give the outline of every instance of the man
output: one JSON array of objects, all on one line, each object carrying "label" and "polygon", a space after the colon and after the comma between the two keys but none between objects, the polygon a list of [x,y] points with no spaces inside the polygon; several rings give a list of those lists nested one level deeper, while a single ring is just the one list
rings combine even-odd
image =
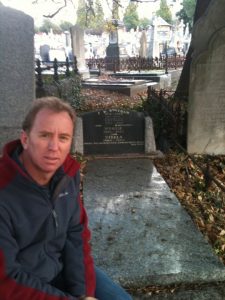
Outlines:
[{"label": "man", "polygon": [[114,283],[104,274],[99,270],[95,268],[89,247],[90,234],[87,224],[87,218],[85,210],[80,199],[79,186],[80,186],[79,165],[69,154],[73,137],[75,114],[72,108],[66,103],[55,97],[48,97],[35,100],[23,123],[20,140],[10,142],[4,147],[3,156],[0,161],[0,300],[76,300],[80,299],[119,300],[131,300],[130,296],[120,287]]}]

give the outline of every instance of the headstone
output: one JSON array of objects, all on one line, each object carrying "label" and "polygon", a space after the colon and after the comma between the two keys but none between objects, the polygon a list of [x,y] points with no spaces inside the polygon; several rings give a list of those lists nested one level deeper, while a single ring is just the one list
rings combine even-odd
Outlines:
[{"label": "headstone", "polygon": [[143,58],[146,58],[147,56],[147,39],[146,32],[147,31],[143,30],[140,38],[140,43],[139,56]]},{"label": "headstone", "polygon": [[84,30],[77,25],[75,25],[70,28],[72,44],[72,48],[73,56],[76,56],[78,70],[84,80],[85,79],[90,78],[90,75],[88,67],[86,65],[85,60],[85,56],[84,37]]},{"label": "headstone", "polygon": [[40,47],[40,54],[42,61],[47,62],[49,62],[50,58],[49,57],[50,46],[46,44],[42,45]]},{"label": "headstone", "polygon": [[150,117],[146,117],[143,112],[131,111],[119,109],[109,109],[107,110],[102,110],[84,113],[81,115],[83,122],[82,126],[83,134],[83,153],[86,155],[103,155],[138,154],[153,154],[156,150],[152,123]]},{"label": "headstone", "polygon": [[194,50],[191,68],[189,99],[188,128],[188,152],[192,153],[221,154],[225,154],[225,83],[224,79],[225,75],[225,21],[224,17],[225,9],[225,3],[218,1],[212,1],[208,9],[208,14],[201,18],[194,29],[193,36],[193,46]]},{"label": "headstone", "polygon": [[114,30],[109,33],[109,44],[118,44],[118,33],[117,29]]},{"label": "headstone", "polygon": [[82,118],[77,116],[76,118],[75,129],[73,141],[72,149],[71,149],[73,153],[78,153],[82,154],[84,153],[83,140],[83,125]]},{"label": "headstone", "polygon": [[115,29],[109,33],[109,44],[106,49],[106,70],[111,71],[118,71],[119,69],[119,63],[120,51],[118,41],[118,29],[116,26]]},{"label": "headstone", "polygon": [[34,98],[35,91],[34,86],[34,26],[32,18],[22,12],[0,5],[0,107],[0,150],[6,142],[19,136],[19,132],[23,118],[28,107]]},{"label": "headstone", "polygon": [[159,47],[159,43],[158,28],[159,28],[158,19],[159,18],[155,17],[153,19],[153,23],[151,29],[151,36],[149,48],[149,56],[155,58],[155,57],[159,57],[160,53]]},{"label": "headstone", "polygon": [[116,19],[112,19],[112,24],[114,25],[114,29],[109,33],[109,44],[106,49],[106,70],[111,71],[119,71],[120,69],[120,58],[124,58],[128,56],[125,45],[122,41],[122,37],[123,33],[124,25],[121,21]]}]

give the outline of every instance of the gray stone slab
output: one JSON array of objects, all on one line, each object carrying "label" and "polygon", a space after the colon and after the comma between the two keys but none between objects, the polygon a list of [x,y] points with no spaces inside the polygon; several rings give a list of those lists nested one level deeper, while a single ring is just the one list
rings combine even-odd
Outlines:
[{"label": "gray stone slab", "polygon": [[84,37],[84,29],[80,27],[77,25],[70,27],[71,38],[72,40],[72,47],[73,55],[76,56],[77,61],[77,65],[79,72],[82,76],[83,80],[84,79],[90,78],[90,74],[89,70],[86,65],[85,60],[85,56]]},{"label": "gray stone slab", "polygon": [[0,148],[8,141],[16,137],[19,129],[21,128],[22,121],[29,106],[33,100],[35,95],[34,56],[34,23],[32,18],[20,11],[0,5],[0,107]]},{"label": "gray stone slab", "polygon": [[84,179],[84,201],[89,217],[90,226],[92,233],[93,254],[97,265],[103,269],[116,281],[127,287],[144,287],[150,285],[165,285],[177,283],[188,283],[221,281],[225,279],[225,268],[213,251],[210,245],[196,227],[190,217],[152,164],[150,159],[110,159],[89,161],[87,165],[87,173]]},{"label": "gray stone slab", "polygon": [[187,143],[189,153],[202,153],[214,155],[225,154],[225,86],[224,82],[225,70],[225,62],[224,58],[225,44],[225,20],[224,16],[225,10],[225,1],[212,0],[209,5],[205,13],[196,23],[193,28],[192,45],[193,51],[190,75],[189,95],[188,116],[188,136]]},{"label": "gray stone slab", "polygon": [[133,80],[133,82],[129,81],[108,81],[104,81],[93,79],[89,80],[86,80],[81,83],[83,87],[99,89],[112,91],[121,93],[126,95],[132,97],[142,92],[147,92],[147,87],[150,85],[157,87],[159,85],[155,82],[151,82],[144,80]]},{"label": "gray stone slab", "polygon": [[[145,71],[138,72],[134,72],[130,71],[132,72],[118,72],[114,74],[112,74],[112,77],[118,77],[122,79],[131,79],[131,78],[135,80],[145,80],[154,82],[155,88],[164,89],[171,87],[171,83],[172,75],[171,77],[172,72],[171,71],[167,74],[165,74],[165,71],[161,71],[158,73],[145,72]],[[177,70],[173,72],[173,78],[175,75],[175,73],[180,73],[180,70]]]},{"label": "gray stone slab", "polygon": [[225,1],[211,0],[208,6],[206,11],[201,18],[199,18],[197,22],[194,25],[192,32],[192,38],[191,43],[194,50],[193,57],[194,58],[198,56],[198,55],[206,50],[207,50],[208,46],[213,35],[219,30],[225,26],[225,20],[224,16],[225,10]]}]

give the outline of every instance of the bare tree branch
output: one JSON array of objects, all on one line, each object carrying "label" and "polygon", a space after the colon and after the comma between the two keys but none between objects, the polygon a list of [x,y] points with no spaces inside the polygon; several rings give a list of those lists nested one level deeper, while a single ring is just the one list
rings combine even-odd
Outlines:
[{"label": "bare tree branch", "polygon": [[[56,15],[64,8],[67,6],[67,0],[64,0],[64,5],[58,8],[54,13],[46,15],[43,15],[43,17],[50,18],[52,18]],[[52,2],[56,2],[53,0],[52,0]]]},{"label": "bare tree branch", "polygon": [[113,0],[113,2],[117,5],[119,5],[117,6],[122,8],[123,7],[120,2],[120,0]]},{"label": "bare tree branch", "polygon": [[[111,3],[110,2],[109,0],[105,0],[108,7],[111,12],[112,14],[113,12],[113,4]],[[114,0],[111,2],[116,3],[114,4],[119,5],[117,6],[123,8],[123,5],[120,4],[120,0]],[[112,7],[111,5],[112,4]]]},{"label": "bare tree branch", "polygon": [[57,4],[61,3],[61,1],[52,0],[53,3]]},{"label": "bare tree branch", "polygon": [[93,0],[88,0],[86,4],[86,10],[87,16],[90,12],[94,17],[95,15],[95,14],[93,6]]},{"label": "bare tree branch", "polygon": [[[64,8],[68,5],[68,1],[69,2],[75,7],[73,0],[64,0],[64,4],[57,9],[52,13],[47,15],[43,15],[43,17],[49,18],[53,18],[56,15]],[[86,0],[86,19],[88,18],[88,15],[91,14],[94,16],[95,16],[95,13],[93,5],[94,5],[94,1],[92,0]],[[113,0],[113,3],[117,5],[119,7],[123,7],[120,2],[120,0]],[[60,0],[51,0],[54,4],[59,4],[63,2]],[[32,3],[33,4],[37,4],[41,2],[38,0],[33,0]],[[109,0],[105,0],[109,8],[110,8],[111,4],[110,6]],[[111,11],[113,10],[111,9],[110,9]]]}]

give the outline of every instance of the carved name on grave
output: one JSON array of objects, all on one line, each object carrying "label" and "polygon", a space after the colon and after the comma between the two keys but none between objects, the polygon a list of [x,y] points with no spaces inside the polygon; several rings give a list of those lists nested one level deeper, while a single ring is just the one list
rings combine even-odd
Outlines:
[{"label": "carved name on grave", "polygon": [[111,154],[134,153],[144,153],[145,149],[145,121],[144,114],[140,112],[132,111],[128,111],[117,109],[110,109],[108,110],[104,110],[86,113],[82,115],[83,123],[84,152],[84,154]]}]

